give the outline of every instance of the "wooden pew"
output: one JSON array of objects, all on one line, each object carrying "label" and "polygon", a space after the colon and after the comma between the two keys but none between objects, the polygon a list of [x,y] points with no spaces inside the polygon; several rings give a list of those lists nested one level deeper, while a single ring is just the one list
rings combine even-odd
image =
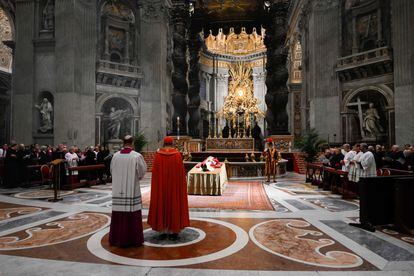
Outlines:
[{"label": "wooden pew", "polygon": [[0,186],[3,186],[4,184],[5,171],[4,164],[4,158],[0,158]]},{"label": "wooden pew", "polygon": [[383,225],[394,224],[397,231],[409,234],[414,227],[414,217],[412,213],[414,209],[414,203],[412,199],[414,192],[414,175],[393,175],[391,176],[385,176],[361,178],[358,183],[359,187],[360,209],[360,223],[351,223],[350,225],[362,228],[369,231],[375,231],[374,225]]},{"label": "wooden pew", "polygon": [[[63,189],[73,189],[85,186],[89,186],[97,184],[98,180],[99,172],[103,172],[106,168],[104,164],[100,164],[98,165],[80,166],[68,168],[69,175],[67,181],[67,185],[64,186]],[[74,171],[78,171],[78,175],[74,175],[73,173]],[[81,180],[87,180],[83,182]],[[85,178],[86,179],[81,179],[81,178]]]}]

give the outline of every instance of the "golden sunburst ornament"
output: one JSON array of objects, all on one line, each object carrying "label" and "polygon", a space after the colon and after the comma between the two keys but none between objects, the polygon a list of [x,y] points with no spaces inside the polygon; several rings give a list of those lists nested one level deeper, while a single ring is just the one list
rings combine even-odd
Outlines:
[{"label": "golden sunburst ornament", "polygon": [[250,63],[243,62],[239,62],[228,66],[231,79],[229,86],[229,93],[225,100],[223,107],[217,114],[218,117],[232,122],[233,128],[236,128],[236,123],[239,117],[242,116],[245,128],[250,128],[252,119],[255,121],[265,116],[264,112],[258,108],[259,101],[254,96],[252,76],[252,67]]}]

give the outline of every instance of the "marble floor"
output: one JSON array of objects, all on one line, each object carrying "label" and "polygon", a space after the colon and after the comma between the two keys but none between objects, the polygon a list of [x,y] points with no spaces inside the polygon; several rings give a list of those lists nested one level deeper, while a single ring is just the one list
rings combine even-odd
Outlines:
[{"label": "marble floor", "polygon": [[[275,183],[263,184],[258,180],[272,208],[264,209],[250,201],[255,197],[239,197],[247,200],[252,209],[190,208],[191,226],[181,233],[177,241],[160,240],[158,234],[150,229],[145,220],[148,210],[144,208],[144,247],[122,249],[109,246],[108,235],[111,212],[111,185],[105,185],[79,189],[69,193],[62,193],[63,200],[55,203],[50,201],[50,192],[44,188],[7,190],[0,190],[0,275],[236,275],[414,275],[414,237],[395,232],[385,227],[373,233],[350,227],[347,223],[358,221],[358,200],[346,201],[335,195],[319,190],[305,183],[303,175],[289,174]],[[151,176],[147,174],[141,184],[142,193],[149,193]]]}]

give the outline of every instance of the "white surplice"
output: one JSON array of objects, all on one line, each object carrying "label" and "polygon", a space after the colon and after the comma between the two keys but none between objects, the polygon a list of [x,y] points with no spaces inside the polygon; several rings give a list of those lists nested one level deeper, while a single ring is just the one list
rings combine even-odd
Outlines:
[{"label": "white surplice", "polygon": [[[79,158],[77,154],[75,153],[71,153],[69,152],[65,154],[65,159],[67,163],[69,168],[72,167],[76,167],[78,166],[78,162]],[[78,175],[78,171],[72,171],[72,175]],[[68,174],[69,174],[68,170],[67,173]]]},{"label": "white surplice", "polygon": [[363,153],[360,159],[361,165],[359,171],[360,169],[360,177],[373,177],[377,176],[375,158],[372,152],[368,151],[364,153]]},{"label": "white surplice", "polygon": [[357,153],[353,150],[350,151],[344,154],[344,160],[343,158],[344,164],[342,167],[342,171],[344,171],[349,172],[350,166],[351,161],[352,161],[356,154]]},{"label": "white surplice", "polygon": [[359,164],[355,164],[351,161],[360,162],[360,158],[361,158],[363,153],[362,152],[356,153],[355,151],[355,154],[351,160],[350,159],[349,168],[349,172],[348,177],[350,181],[354,182],[358,182],[359,180],[360,175],[361,171],[358,168]]},{"label": "white surplice", "polygon": [[112,185],[112,211],[129,212],[134,212],[142,209],[142,201],[139,181],[143,178],[147,169],[147,166],[142,155],[137,152],[133,151],[129,153],[123,153],[121,151],[114,154],[111,163]]}]

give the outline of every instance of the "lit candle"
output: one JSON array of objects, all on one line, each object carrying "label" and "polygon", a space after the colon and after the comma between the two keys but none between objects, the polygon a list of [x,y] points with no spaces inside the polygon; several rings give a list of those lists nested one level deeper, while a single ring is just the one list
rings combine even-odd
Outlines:
[{"label": "lit candle", "polygon": [[177,133],[178,139],[179,141],[179,136],[180,136],[179,132],[180,128],[180,118],[178,115],[177,120]]}]

